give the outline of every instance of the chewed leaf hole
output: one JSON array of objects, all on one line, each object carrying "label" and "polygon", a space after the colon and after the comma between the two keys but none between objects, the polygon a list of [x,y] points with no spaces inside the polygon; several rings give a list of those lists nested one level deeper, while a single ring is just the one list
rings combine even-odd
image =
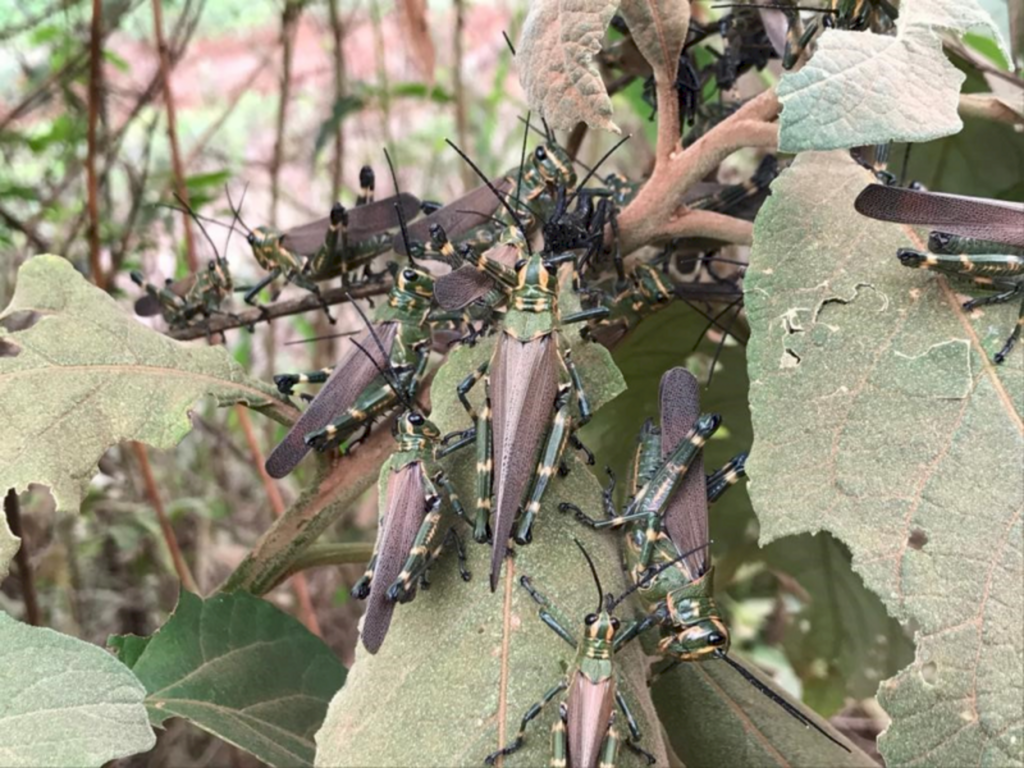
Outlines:
[{"label": "chewed leaf hole", "polygon": [[913,549],[918,550],[922,550],[929,540],[925,531],[919,528],[914,528],[910,533],[907,543]]},{"label": "chewed leaf hole", "polygon": [[0,357],[15,357],[20,354],[21,347],[12,342],[0,339]]},{"label": "chewed leaf hole", "polygon": [[32,327],[41,318],[41,314],[31,310],[19,310],[6,315],[0,319],[0,325],[8,331],[13,332],[23,331]]},{"label": "chewed leaf hole", "polygon": [[920,673],[922,680],[928,685],[933,686],[938,683],[938,672],[937,665],[933,662],[927,662],[921,666]]}]

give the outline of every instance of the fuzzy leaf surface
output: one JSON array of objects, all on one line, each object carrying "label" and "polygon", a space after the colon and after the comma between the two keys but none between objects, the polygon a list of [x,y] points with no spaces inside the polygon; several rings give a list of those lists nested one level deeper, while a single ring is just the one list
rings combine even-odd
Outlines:
[{"label": "fuzzy leaf surface", "polygon": [[623,0],[619,10],[626,21],[633,41],[653,69],[656,79],[669,82],[674,81],[678,70],[679,54],[687,35],[690,13],[689,3],[685,0]]},{"label": "fuzzy leaf surface", "polygon": [[153,725],[161,725],[170,717],[183,717],[199,727],[247,751],[272,766],[312,765],[314,753],[313,735],[320,726],[329,700],[345,682],[346,671],[330,649],[298,621],[269,603],[247,593],[219,594],[206,600],[182,590],[177,607],[165,624],[150,639],[127,636],[110,638],[121,659],[127,663],[146,687],[145,703]]},{"label": "fuzzy leaf surface", "polygon": [[1022,522],[1024,507],[1024,357],[1018,349],[998,368],[990,360],[1016,322],[1017,306],[1007,303],[965,316],[958,297],[942,277],[902,267],[894,255],[898,247],[923,248],[922,234],[907,227],[868,220],[855,212],[852,202],[871,177],[841,153],[804,154],[777,180],[755,226],[755,244],[746,283],[746,300],[752,331],[749,358],[755,443],[748,466],[751,493],[766,542],[791,533],[829,530],[851,549],[854,569],[900,621],[917,623],[915,663],[881,685],[879,699],[894,721],[879,743],[887,764],[1021,764],[1024,739],[1024,616]]},{"label": "fuzzy leaf surface", "polygon": [[[87,282],[67,260],[48,254],[31,259],[20,268],[14,298],[0,316],[0,342],[17,353],[0,357],[0,418],[6,427],[0,446],[0,487],[23,491],[33,482],[50,486],[59,511],[76,511],[99,459],[108,448],[126,440],[137,440],[162,449],[172,448],[190,429],[188,410],[198,398],[211,394],[223,405],[244,402],[282,421],[294,416],[295,409],[278,398],[270,386],[248,376],[222,347],[188,346],[146,328],[127,314],[112,298]],[[10,333],[3,328],[4,320],[27,311],[39,314],[38,322],[25,329]]]},{"label": "fuzzy leaf surface", "polygon": [[[522,714],[560,679],[576,651],[540,622],[536,605],[517,582],[524,573],[562,609],[564,625],[579,637],[585,614],[593,610],[598,599],[592,578],[571,537],[578,536],[594,558],[605,589],[617,593],[624,587],[613,540],[584,528],[557,509],[558,501],[571,500],[587,509],[599,510],[600,487],[581,461],[569,456],[570,475],[553,480],[537,518],[532,544],[517,548],[514,559],[506,560],[497,591],[491,594],[488,584],[490,548],[465,537],[472,580],[465,584],[456,572],[453,552],[446,552],[431,571],[431,588],[406,605],[397,606],[388,636],[378,654],[370,657],[361,646],[345,688],[335,697],[318,737],[317,766],[441,766],[482,764],[485,757],[515,735]],[[443,432],[469,427],[469,420],[454,394],[455,385],[491,353],[493,338],[453,352],[432,383],[433,420]],[[623,690],[645,733],[643,745],[664,761],[656,719],[644,681],[644,666],[639,647],[629,646],[615,657],[622,671]],[[599,407],[622,390],[622,380],[603,347],[574,343],[573,356],[594,405]],[[558,708],[550,706],[528,732],[524,749],[506,760],[509,765],[542,765],[550,760],[550,728]],[[443,462],[467,510],[473,507],[475,455],[470,447]],[[624,748],[617,764],[631,768],[646,763]],[[475,387],[470,398],[479,405],[482,387]],[[566,337],[579,336],[575,329],[566,329]]]},{"label": "fuzzy leaf surface", "polygon": [[592,127],[619,133],[619,128],[611,121],[612,105],[593,56],[600,52],[603,36],[619,4],[613,0],[533,0],[525,22],[517,55],[521,83],[526,93],[530,109],[543,116],[553,128],[571,130],[581,120]]},{"label": "fuzzy leaf surface", "polygon": [[62,766],[100,766],[113,759],[150,750],[156,741],[143,704],[145,689],[127,667],[100,648],[52,630],[22,624],[0,611],[0,730],[0,764],[13,767]]},{"label": "fuzzy leaf surface", "polygon": [[989,14],[974,0],[915,0],[902,3],[895,36],[831,29],[820,35],[815,53],[801,70],[783,75],[777,89],[783,109],[780,119],[780,150],[787,152],[830,149],[899,141],[926,141],[958,132],[963,125],[957,113],[960,88],[965,76],[946,59],[938,32],[945,31],[961,34],[980,25],[990,30],[1007,57],[1008,50]]}]

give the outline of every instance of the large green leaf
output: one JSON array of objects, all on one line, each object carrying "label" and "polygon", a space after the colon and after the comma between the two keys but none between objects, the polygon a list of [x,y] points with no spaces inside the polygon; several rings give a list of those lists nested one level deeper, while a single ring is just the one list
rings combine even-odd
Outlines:
[{"label": "large green leaf", "polygon": [[100,766],[112,759],[150,750],[155,743],[155,736],[149,724],[143,701],[145,690],[128,668],[100,648],[48,629],[28,626],[0,612],[0,765],[13,766]]},{"label": "large green leaf", "polygon": [[[502,744],[499,720],[506,742],[514,736],[523,713],[558,681],[575,652],[537,618],[538,607],[518,584],[519,575],[527,574],[563,609],[565,625],[579,636],[584,615],[595,608],[597,596],[587,565],[571,540],[576,535],[594,556],[605,588],[616,593],[624,587],[613,539],[586,529],[556,509],[559,501],[569,500],[598,511],[600,487],[581,462],[571,458],[569,476],[554,479],[536,522],[533,543],[516,549],[515,558],[506,561],[496,594],[488,586],[489,547],[466,540],[472,580],[464,584],[455,572],[454,559],[448,552],[431,572],[432,587],[407,605],[398,606],[386,641],[375,657],[360,648],[347,684],[333,702],[318,738],[317,765],[431,766],[476,765]],[[444,432],[468,427],[468,417],[453,394],[457,383],[491,353],[493,341],[489,339],[474,347],[455,350],[432,384],[433,419]],[[643,660],[638,647],[628,647],[618,656],[626,695],[640,722],[646,747],[664,761],[657,723],[644,680]],[[572,353],[596,408],[621,391],[622,381],[602,347],[577,344]],[[524,749],[506,760],[506,765],[546,765],[550,758],[550,729],[557,707],[553,703],[530,729]],[[472,505],[475,456],[471,448],[454,456],[445,464],[467,508]],[[618,765],[637,766],[645,763],[623,748]]]},{"label": "large green leaf", "polygon": [[[210,394],[222,404],[245,402],[282,421],[295,416],[295,408],[281,401],[270,386],[248,376],[223,348],[186,345],[166,338],[135,321],[105,293],[92,286],[64,259],[50,255],[34,257],[21,267],[13,300],[0,316],[0,341],[6,352],[0,359],[0,419],[4,424],[4,438],[0,443],[0,488],[26,489],[31,482],[50,486],[59,511],[76,511],[104,450],[124,440],[138,440],[160,448],[172,448],[190,428],[187,412],[198,398]],[[28,312],[38,313],[38,321],[24,330],[9,333],[2,324]]]},{"label": "large green leaf", "polygon": [[151,638],[112,637],[110,642],[146,687],[145,703],[153,724],[158,725],[176,715],[276,766],[312,765],[314,755],[313,735],[320,726],[330,699],[345,682],[346,671],[330,649],[295,619],[265,601],[243,592],[217,595],[206,600],[182,590],[177,608],[168,620]]},{"label": "large green leaf", "polygon": [[1024,725],[1020,691],[1024,684],[1024,610],[1022,542],[1024,427],[1024,356],[1019,349],[999,368],[990,361],[1016,320],[1016,305],[995,306],[968,318],[944,278],[901,267],[894,255],[898,246],[922,247],[921,235],[903,226],[868,221],[853,210],[853,199],[872,178],[841,153],[802,155],[777,181],[757,221],[745,296],[753,333],[748,353],[755,443],[749,464],[750,488],[766,542],[795,532],[829,530],[851,548],[854,569],[902,622],[915,622],[917,650],[914,664],[881,686],[880,700],[894,721],[879,743],[889,765],[926,761],[943,765],[1021,763]]},{"label": "large green leaf", "polygon": [[780,149],[788,152],[858,146],[895,141],[923,141],[956,133],[963,126],[957,113],[959,93],[964,76],[946,59],[937,30],[962,33],[973,27],[984,26],[991,30],[1005,56],[1010,56],[994,22],[975,0],[906,0],[899,5],[900,14],[895,37],[830,29],[821,35],[812,59],[799,71],[783,75],[777,89],[783,109],[780,121]]}]

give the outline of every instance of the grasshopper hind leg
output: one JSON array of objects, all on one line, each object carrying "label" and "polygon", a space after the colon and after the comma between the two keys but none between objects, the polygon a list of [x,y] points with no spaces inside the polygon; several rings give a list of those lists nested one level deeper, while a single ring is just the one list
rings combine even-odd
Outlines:
[{"label": "grasshopper hind leg", "polygon": [[[1002,348],[994,357],[995,363],[1002,364],[1019,339],[1024,329],[1024,298],[1022,298],[1021,304],[1016,325],[1014,329]],[[1024,290],[1024,287],[1018,288],[1018,292]]]}]

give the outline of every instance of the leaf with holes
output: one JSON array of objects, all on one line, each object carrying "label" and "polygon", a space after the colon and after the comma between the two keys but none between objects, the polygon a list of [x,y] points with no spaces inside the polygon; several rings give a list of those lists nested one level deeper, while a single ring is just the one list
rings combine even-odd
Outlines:
[{"label": "leaf with holes", "polygon": [[[189,346],[164,337],[135,321],[108,295],[86,282],[67,260],[49,255],[32,258],[21,267],[13,300],[0,316],[0,419],[6,427],[0,445],[0,488],[27,489],[30,482],[50,485],[58,510],[75,511],[104,451],[124,440],[138,440],[162,449],[174,446],[189,430],[188,410],[198,398],[212,394],[222,405],[243,402],[285,422],[297,412],[277,396],[272,387],[249,377],[223,348]],[[27,318],[31,326],[10,333],[7,328],[23,325]]]},{"label": "leaf with holes", "polygon": [[612,105],[593,57],[600,51],[603,37],[618,5],[614,0],[533,0],[525,22],[517,56],[521,84],[526,92],[530,108],[544,117],[553,128],[571,130],[580,121],[593,127],[619,133],[619,128],[611,121]]},{"label": "leaf with holes", "polygon": [[963,127],[957,112],[960,88],[965,76],[945,58],[938,30],[962,34],[973,27],[984,26],[991,30],[1005,55],[1010,56],[991,17],[973,0],[909,0],[901,4],[896,36],[891,36],[831,29],[823,33],[809,62],[797,72],[783,74],[777,89],[783,109],[780,120],[780,149],[787,152],[848,147],[896,141],[924,141],[957,133]]},{"label": "leaf with holes", "polygon": [[100,766],[111,760],[151,749],[156,741],[143,704],[145,690],[129,669],[102,649],[77,639],[51,630],[22,624],[0,611],[0,730],[0,764],[7,766]]},{"label": "leaf with holes", "polygon": [[1024,684],[1024,611],[1022,538],[1024,429],[1024,355],[1017,349],[1001,367],[990,361],[1016,319],[1017,306],[994,306],[968,316],[960,310],[960,299],[942,277],[902,267],[894,255],[899,246],[923,248],[922,234],[906,227],[867,220],[853,210],[853,199],[873,179],[843,153],[808,153],[779,177],[757,221],[745,291],[752,335],[748,352],[755,442],[748,466],[751,493],[766,542],[793,533],[829,530],[851,548],[854,569],[900,621],[917,625],[915,663],[881,685],[879,699],[894,720],[879,744],[888,766],[926,761],[948,765],[1020,762],[1024,720],[1019,693]]},{"label": "leaf with holes", "polygon": [[109,641],[146,687],[145,703],[152,723],[159,726],[171,717],[183,717],[199,727],[255,755],[272,766],[311,765],[314,754],[313,735],[321,724],[329,700],[345,682],[346,670],[322,640],[308,631],[300,622],[266,602],[247,593],[221,594],[205,600],[182,590],[177,607],[166,623],[152,637],[116,636]]}]

